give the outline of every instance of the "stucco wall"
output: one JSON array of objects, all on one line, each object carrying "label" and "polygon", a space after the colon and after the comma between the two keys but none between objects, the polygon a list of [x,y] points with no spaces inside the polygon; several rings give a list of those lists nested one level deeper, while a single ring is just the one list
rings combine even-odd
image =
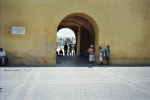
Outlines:
[{"label": "stucco wall", "polygon": [[[107,18],[107,22],[105,28],[101,28],[103,32],[101,33],[100,42],[105,45],[108,44],[111,46],[112,55],[112,63],[131,64],[145,64],[150,63],[150,44],[149,46],[150,40],[150,27],[149,29],[150,23],[150,1],[148,0],[113,0],[112,2],[111,0],[110,10],[109,14]],[[103,33],[104,31],[104,35]]]},{"label": "stucco wall", "polygon": [[[94,22],[86,16],[85,17],[93,26],[95,30],[96,42],[96,50],[100,44],[105,48],[109,43],[111,51],[111,62],[114,64],[150,64],[150,30],[149,26],[150,26],[150,0],[1,0],[1,46],[7,51],[7,55],[9,58],[9,63],[14,64],[50,64],[48,63],[55,64],[56,62],[56,34],[59,23],[61,22],[63,18],[72,13],[84,13],[88,15],[93,18]],[[25,27],[25,31],[26,31],[25,35],[15,35],[11,34],[11,30],[12,26],[21,26]],[[98,54],[98,49],[95,53]],[[96,27],[94,23],[96,23]]]}]

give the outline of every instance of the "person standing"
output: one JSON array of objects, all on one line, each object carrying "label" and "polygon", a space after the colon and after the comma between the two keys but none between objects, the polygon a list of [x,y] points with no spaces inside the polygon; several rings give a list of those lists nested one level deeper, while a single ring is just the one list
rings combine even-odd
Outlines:
[{"label": "person standing", "polygon": [[94,62],[95,58],[94,60],[94,46],[92,45],[90,45],[90,47],[87,51],[89,54],[89,60],[90,66],[92,66]]},{"label": "person standing", "polygon": [[0,66],[2,66],[7,65],[8,61],[8,57],[6,57],[6,54],[4,50],[2,49],[4,48],[0,48]]},{"label": "person standing", "polygon": [[104,51],[102,47],[100,45],[99,48],[99,61],[100,61],[99,65],[103,65],[103,59]]},{"label": "person standing", "polygon": [[69,48],[69,56],[72,55],[72,45],[70,43]]},{"label": "person standing", "polygon": [[73,49],[74,54],[75,56],[77,52],[77,48],[76,44],[74,44]]},{"label": "person standing", "polygon": [[110,46],[108,45],[105,51],[105,52],[106,57],[107,65],[110,65],[110,61],[109,63],[110,59]]},{"label": "person standing", "polygon": [[66,56],[68,51],[68,46],[66,42],[64,46],[64,52]]}]

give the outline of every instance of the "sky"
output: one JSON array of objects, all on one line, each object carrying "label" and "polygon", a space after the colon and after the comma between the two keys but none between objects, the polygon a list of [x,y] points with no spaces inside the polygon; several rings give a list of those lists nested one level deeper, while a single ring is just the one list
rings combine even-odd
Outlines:
[{"label": "sky", "polygon": [[60,29],[57,33],[57,36],[60,37],[75,37],[75,35],[73,31],[71,29],[67,28],[62,28],[64,29]]}]

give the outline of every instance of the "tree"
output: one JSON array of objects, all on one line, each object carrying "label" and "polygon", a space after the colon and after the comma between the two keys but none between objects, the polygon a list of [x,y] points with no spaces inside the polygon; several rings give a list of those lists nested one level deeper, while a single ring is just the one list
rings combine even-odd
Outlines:
[{"label": "tree", "polygon": [[65,43],[71,44],[70,43],[72,42],[71,39],[72,38],[66,37],[65,39]]}]

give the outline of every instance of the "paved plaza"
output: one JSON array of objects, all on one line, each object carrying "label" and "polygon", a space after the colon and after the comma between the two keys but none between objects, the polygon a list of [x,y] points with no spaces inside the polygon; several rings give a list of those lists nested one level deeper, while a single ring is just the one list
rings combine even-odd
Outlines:
[{"label": "paved plaza", "polygon": [[0,70],[1,77],[0,82],[0,100],[150,100],[150,66],[145,66],[147,67],[141,66],[136,67],[130,66],[125,67],[119,66],[98,66],[96,65],[92,67],[87,66],[81,67],[75,67],[71,66],[65,67],[60,67],[61,63],[63,65],[60,61],[57,68],[57,66],[51,67],[45,66],[47,67],[24,67],[26,66],[20,67],[1,67]]}]

